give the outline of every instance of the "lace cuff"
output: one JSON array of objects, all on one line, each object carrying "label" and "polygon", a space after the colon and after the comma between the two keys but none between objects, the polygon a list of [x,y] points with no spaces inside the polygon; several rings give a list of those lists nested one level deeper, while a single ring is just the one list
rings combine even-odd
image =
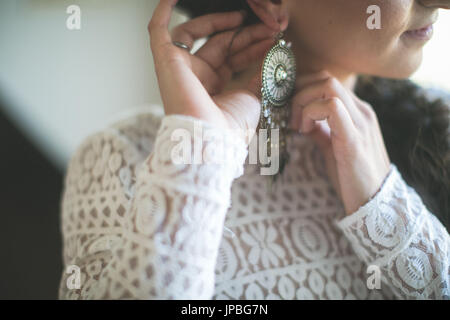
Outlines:
[{"label": "lace cuff", "polygon": [[354,213],[335,223],[341,229],[350,242],[354,251],[366,264],[380,267],[382,274],[382,280],[390,286],[398,297],[415,298],[441,298],[449,296],[449,237],[447,231],[437,219],[429,212],[416,192],[406,184],[396,166],[392,163],[390,171],[378,193],[367,203],[361,207]]},{"label": "lace cuff", "polygon": [[336,223],[343,230],[345,230],[352,225],[356,223],[370,213],[376,211],[379,205],[386,197],[389,193],[393,191],[393,184],[398,177],[399,172],[395,164],[391,164],[391,166],[388,174],[384,180],[381,186],[378,190],[368,201],[352,214],[348,215]]},{"label": "lace cuff", "polygon": [[247,146],[243,138],[231,130],[216,128],[209,123],[189,116],[179,115],[172,115],[163,117],[155,143],[155,152],[148,162],[152,181],[162,187],[188,194],[199,196],[205,195],[209,198],[213,197],[218,202],[228,201],[232,181],[243,174],[244,163],[248,153]]}]

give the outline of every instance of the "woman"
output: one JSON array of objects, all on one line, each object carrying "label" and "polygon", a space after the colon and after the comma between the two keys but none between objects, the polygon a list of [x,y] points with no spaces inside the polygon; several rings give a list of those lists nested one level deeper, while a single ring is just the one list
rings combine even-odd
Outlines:
[{"label": "woman", "polygon": [[[358,77],[362,74],[394,79],[407,78],[421,63],[423,45],[430,38],[439,8],[450,8],[450,0],[325,0],[321,1],[261,0],[181,1],[179,5],[190,12],[193,18],[169,32],[167,28],[176,0],[161,0],[149,24],[150,39],[165,115],[139,114],[87,139],[71,161],[67,177],[62,216],[65,264],[78,266],[81,272],[80,287],[76,286],[73,275],[64,273],[60,289],[60,298],[99,299],[131,298],[184,299],[373,299],[379,298],[422,299],[449,299],[449,235],[442,223],[448,222],[449,173],[448,104],[428,96],[408,81]],[[297,61],[297,81],[292,103],[291,132],[288,147],[291,158],[271,193],[266,190],[267,177],[260,175],[255,165],[245,164],[249,141],[236,133],[240,130],[255,132],[260,114],[260,69],[265,54],[274,44],[274,38],[281,30],[291,45]],[[222,149],[227,161],[211,163],[200,161],[191,164],[173,161],[181,132],[188,133],[190,151],[200,138],[202,150],[216,158]],[[369,30],[366,25],[367,8],[374,3],[381,8],[382,29]],[[194,55],[188,51],[194,40],[210,36],[208,40]],[[218,140],[206,140],[197,127],[217,134]]]}]

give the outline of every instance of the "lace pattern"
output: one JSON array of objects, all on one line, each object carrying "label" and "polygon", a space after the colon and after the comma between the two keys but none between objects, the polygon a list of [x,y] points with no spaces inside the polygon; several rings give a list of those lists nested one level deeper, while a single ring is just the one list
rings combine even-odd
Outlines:
[{"label": "lace pattern", "polygon": [[[195,132],[190,118],[177,116],[163,118],[154,146],[155,151],[140,166],[136,150],[126,151],[128,139],[115,139],[107,133],[92,138],[92,143],[87,144],[76,157],[69,170],[63,211],[69,213],[64,219],[63,231],[66,237],[66,247],[65,258],[69,263],[82,266],[84,287],[78,292],[74,291],[68,295],[74,298],[128,298],[135,297],[158,298],[181,298],[190,299],[211,297],[214,285],[214,262],[222,232],[224,216],[229,204],[229,196],[232,180],[241,174],[247,151],[243,140],[233,137],[231,133],[216,135],[224,138],[222,142],[225,148],[235,156],[221,164],[190,165],[186,164],[172,165],[171,152],[177,143],[172,138],[172,131],[184,129],[195,140]],[[208,144],[217,144],[217,139],[204,143],[203,149],[208,148]],[[202,127],[212,128],[203,122]]]},{"label": "lace pattern", "polygon": [[[60,288],[61,299],[362,299],[423,298],[448,298],[448,233],[432,214],[428,212],[412,189],[406,186],[394,165],[378,194],[351,216],[343,218],[344,210],[326,175],[323,159],[311,140],[304,136],[295,136],[289,143],[292,160],[285,169],[285,175],[272,194],[267,194],[266,177],[260,176],[252,165],[244,165],[247,149],[242,140],[231,133],[215,129],[205,123],[200,124],[216,133],[216,138],[203,144],[200,149],[211,162],[206,164],[174,164],[171,160],[181,132],[189,133],[194,154],[197,121],[190,117],[174,116],[159,117],[149,113],[137,115],[91,137],[81,146],[69,165],[62,207],[62,226],[65,266],[77,265],[81,272],[81,289],[69,289],[66,284],[69,274],[63,272]],[[378,264],[382,271],[383,284],[381,290],[369,290],[366,285],[367,265]]]},{"label": "lace pattern", "polygon": [[383,280],[392,286],[396,295],[405,298],[436,299],[446,299],[450,298],[449,275],[449,240],[448,233],[435,216],[429,212],[416,192],[404,182],[396,166],[394,164],[390,173],[379,193],[369,202],[353,214],[340,221],[338,225],[351,241],[353,249],[366,264],[380,266],[383,270]]}]

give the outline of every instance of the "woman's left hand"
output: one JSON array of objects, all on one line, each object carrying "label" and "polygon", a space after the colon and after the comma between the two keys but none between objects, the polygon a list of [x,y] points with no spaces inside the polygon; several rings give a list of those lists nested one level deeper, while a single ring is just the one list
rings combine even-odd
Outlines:
[{"label": "woman's left hand", "polygon": [[293,109],[291,127],[311,137],[317,144],[324,156],[329,177],[331,182],[341,198],[347,215],[355,212],[378,192],[390,169],[390,162],[376,115],[371,106],[357,97],[354,93],[347,89],[335,78],[325,71],[320,73],[303,76],[298,78],[297,83],[298,92],[293,99]]}]

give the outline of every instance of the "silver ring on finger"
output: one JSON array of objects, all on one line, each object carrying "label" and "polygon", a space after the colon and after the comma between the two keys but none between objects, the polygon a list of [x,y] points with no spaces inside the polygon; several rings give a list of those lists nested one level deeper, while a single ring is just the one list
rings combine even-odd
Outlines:
[{"label": "silver ring on finger", "polygon": [[191,51],[191,48],[187,45],[181,42],[177,41],[173,41],[173,44],[178,47],[186,50],[189,52]]}]

